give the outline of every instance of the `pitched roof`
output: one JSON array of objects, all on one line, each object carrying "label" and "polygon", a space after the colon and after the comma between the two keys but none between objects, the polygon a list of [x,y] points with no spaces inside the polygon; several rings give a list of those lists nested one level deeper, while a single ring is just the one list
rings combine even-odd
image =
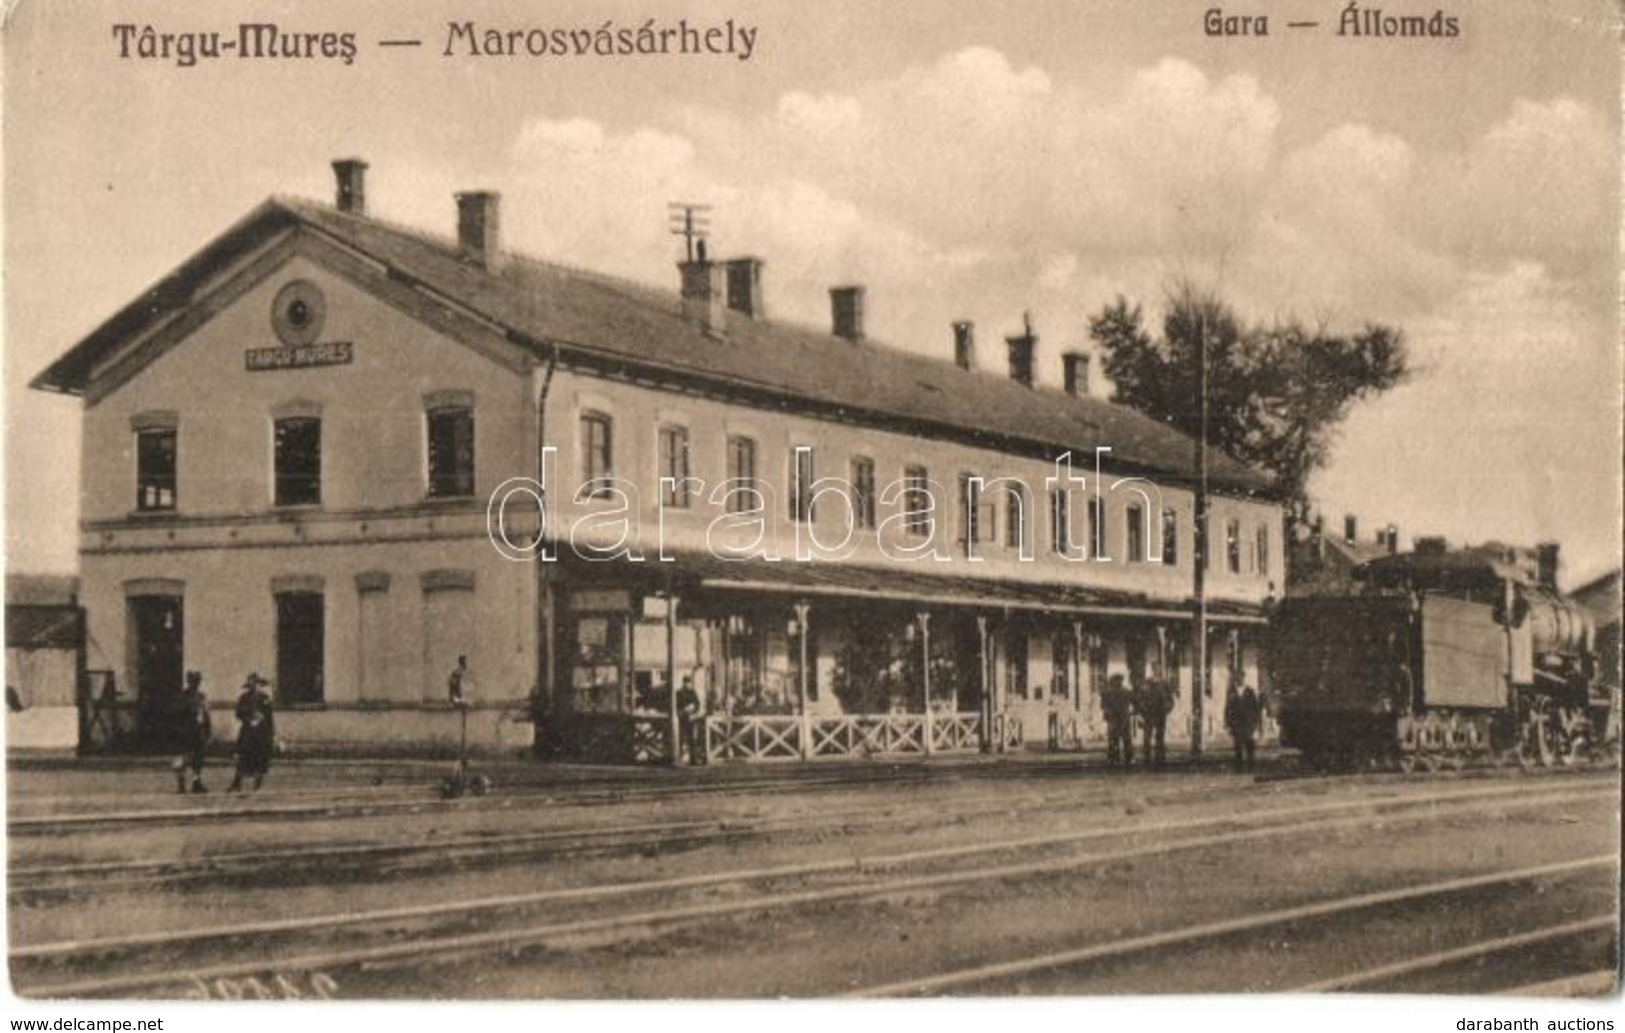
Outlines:
[{"label": "pitched roof", "polygon": [[1595,578],[1570,592],[1569,596],[1593,614],[1599,626],[1620,622],[1622,610],[1621,588],[1622,572],[1617,568]]},{"label": "pitched roof", "polygon": [[[76,345],[32,381],[34,387],[81,393],[96,363],[169,310],[186,304],[194,287],[270,233],[295,225],[308,228],[387,266],[393,274],[503,326],[511,338],[542,357],[549,348],[700,380],[721,387],[824,408],[861,423],[887,421],[943,430],[997,448],[1024,447],[1054,455],[1071,449],[1083,466],[1092,448],[1109,445],[1115,468],[1195,479],[1194,442],[1177,430],[1124,406],[1036,387],[869,342],[859,344],[806,328],[727,312],[725,334],[714,336],[683,316],[680,296],[607,276],[511,255],[494,272],[466,259],[452,242],[304,200],[272,198],[220,236],[159,284]],[[1209,481],[1215,488],[1268,495],[1273,478],[1209,448]]]}]

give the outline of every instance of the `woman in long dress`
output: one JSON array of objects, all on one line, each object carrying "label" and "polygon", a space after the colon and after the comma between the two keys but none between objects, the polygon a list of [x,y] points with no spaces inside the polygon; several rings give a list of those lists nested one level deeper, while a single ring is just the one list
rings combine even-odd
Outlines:
[{"label": "woman in long dress", "polygon": [[254,672],[247,678],[235,708],[236,717],[240,724],[236,750],[236,774],[227,792],[240,791],[245,778],[252,780],[252,788],[258,791],[270,767],[275,739],[273,701],[264,688],[270,684]]}]

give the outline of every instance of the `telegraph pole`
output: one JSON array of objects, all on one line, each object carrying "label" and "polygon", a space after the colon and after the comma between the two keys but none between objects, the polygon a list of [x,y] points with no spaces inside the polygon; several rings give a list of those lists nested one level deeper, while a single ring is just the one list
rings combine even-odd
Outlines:
[{"label": "telegraph pole", "polygon": [[1197,347],[1199,414],[1199,432],[1195,447],[1197,474],[1194,524],[1194,619],[1196,643],[1196,661],[1191,710],[1192,720],[1191,754],[1198,759],[1202,753],[1204,699],[1209,679],[1209,663],[1207,633],[1207,606],[1205,590],[1205,572],[1208,559],[1208,472],[1207,449],[1209,409],[1208,394],[1208,334],[1205,310],[1200,317]]}]

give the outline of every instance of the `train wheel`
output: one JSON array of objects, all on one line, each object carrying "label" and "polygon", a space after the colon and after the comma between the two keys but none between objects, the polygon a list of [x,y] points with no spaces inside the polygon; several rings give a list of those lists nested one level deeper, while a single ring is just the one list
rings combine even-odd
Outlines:
[{"label": "train wheel", "polygon": [[1536,704],[1526,716],[1521,731],[1518,748],[1519,764],[1526,769],[1552,766],[1555,759],[1552,749],[1552,742],[1548,728],[1549,719],[1542,706]]}]

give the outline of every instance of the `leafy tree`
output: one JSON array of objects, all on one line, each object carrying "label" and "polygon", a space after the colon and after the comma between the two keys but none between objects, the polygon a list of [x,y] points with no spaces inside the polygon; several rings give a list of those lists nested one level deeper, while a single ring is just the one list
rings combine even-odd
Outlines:
[{"label": "leafy tree", "polygon": [[1206,336],[1209,368],[1209,443],[1236,459],[1273,474],[1288,503],[1289,522],[1307,519],[1307,484],[1312,473],[1326,463],[1339,425],[1355,402],[1378,395],[1407,380],[1411,370],[1402,332],[1372,323],[1353,336],[1340,336],[1292,321],[1266,326],[1248,326],[1215,294],[1186,282],[1169,291],[1160,338],[1145,330],[1142,308],[1121,296],[1089,321],[1091,335],[1104,351],[1104,371],[1114,384],[1118,401],[1166,422],[1194,437],[1200,433],[1198,348]]}]

